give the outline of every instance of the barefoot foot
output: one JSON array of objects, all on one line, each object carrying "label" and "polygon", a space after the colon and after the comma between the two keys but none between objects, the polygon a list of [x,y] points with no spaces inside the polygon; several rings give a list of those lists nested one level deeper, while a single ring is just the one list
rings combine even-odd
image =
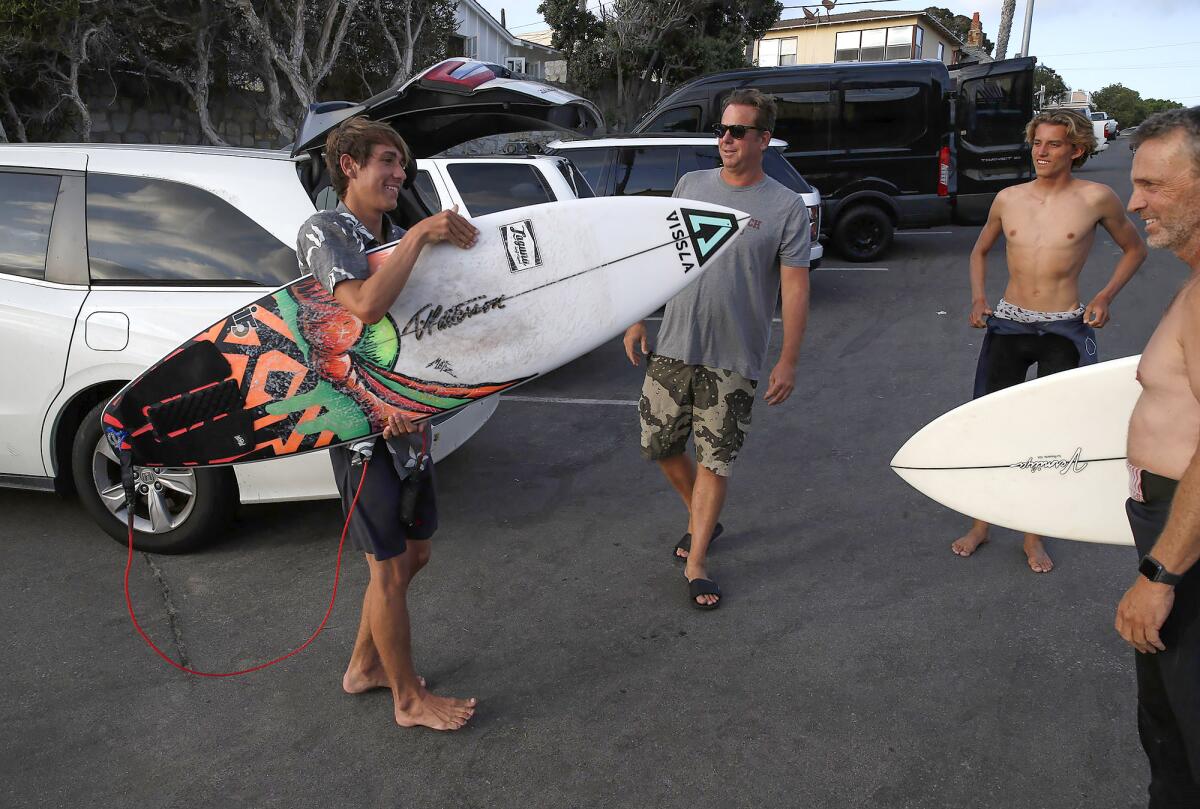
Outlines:
[{"label": "barefoot foot", "polygon": [[1024,548],[1030,568],[1036,573],[1050,572],[1053,568],[1053,562],[1048,555],[1040,538],[1029,534],[1024,541]]},{"label": "barefoot foot", "polygon": [[477,703],[476,698],[464,699],[436,696],[422,687],[418,695],[402,703],[398,702],[395,709],[395,722],[402,727],[424,726],[435,730],[458,730],[464,726],[473,714]]},{"label": "barefoot foot", "polygon": [[973,554],[980,546],[988,541],[987,529],[980,531],[974,528],[966,534],[955,541],[951,547],[954,553],[962,557],[967,557]]},{"label": "barefoot foot", "polygon": [[[390,687],[382,666],[366,671],[353,671],[348,669],[343,677],[342,686],[344,691],[349,694],[361,694],[373,689]],[[426,680],[422,677],[417,677],[422,688],[426,687]]]}]

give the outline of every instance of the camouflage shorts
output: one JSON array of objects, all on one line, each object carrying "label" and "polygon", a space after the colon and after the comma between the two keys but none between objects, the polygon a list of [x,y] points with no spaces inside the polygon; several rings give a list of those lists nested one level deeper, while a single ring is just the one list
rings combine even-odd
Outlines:
[{"label": "camouflage shorts", "polygon": [[685,452],[689,434],[694,433],[697,462],[720,476],[727,476],[749,429],[756,382],[731,371],[699,365],[688,365],[679,360],[652,354],[648,359],[646,375],[639,404],[642,452],[648,459],[659,460]]}]

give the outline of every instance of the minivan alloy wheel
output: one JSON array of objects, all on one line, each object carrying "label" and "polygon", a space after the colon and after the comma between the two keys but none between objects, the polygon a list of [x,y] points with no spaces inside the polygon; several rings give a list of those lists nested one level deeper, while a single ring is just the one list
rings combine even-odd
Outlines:
[{"label": "minivan alloy wheel", "polygon": [[[134,530],[150,534],[159,534],[176,529],[188,519],[195,504],[196,486],[195,471],[188,469],[135,468],[136,492],[134,511]],[[96,444],[92,467],[94,484],[103,504],[122,524],[128,524],[128,511],[121,479],[119,460],[106,439],[102,438]]]}]

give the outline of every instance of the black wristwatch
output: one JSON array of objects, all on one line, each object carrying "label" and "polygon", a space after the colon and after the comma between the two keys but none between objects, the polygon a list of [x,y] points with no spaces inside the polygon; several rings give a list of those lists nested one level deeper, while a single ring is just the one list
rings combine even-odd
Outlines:
[{"label": "black wristwatch", "polygon": [[1161,563],[1147,553],[1141,560],[1138,569],[1140,574],[1146,577],[1149,581],[1174,586],[1178,584],[1183,578],[1181,574],[1174,574],[1167,571]]}]

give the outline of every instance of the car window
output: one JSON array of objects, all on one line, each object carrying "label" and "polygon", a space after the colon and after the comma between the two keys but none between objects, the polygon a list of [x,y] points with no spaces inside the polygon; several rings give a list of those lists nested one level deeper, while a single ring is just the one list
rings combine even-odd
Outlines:
[{"label": "car window", "polygon": [[925,96],[919,87],[901,87],[850,89],[844,91],[840,145],[848,149],[892,148],[908,146],[925,133],[927,116],[924,106]]},{"label": "car window", "polygon": [[674,191],[678,147],[626,147],[618,150],[617,160],[615,168],[616,175],[613,196],[632,196],[636,195],[669,196]]},{"label": "car window", "polygon": [[515,208],[554,201],[555,197],[538,171],[529,163],[453,163],[448,166],[449,173],[472,216],[479,216]]},{"label": "car window", "polygon": [[714,169],[722,166],[717,147],[715,143],[710,146],[692,146],[679,148],[677,178],[693,171]]},{"label": "car window", "polygon": [[594,197],[595,193],[587,181],[569,160],[565,159],[556,161],[558,169],[573,190],[578,199]]},{"label": "car window", "polygon": [[91,278],[97,284],[261,285],[275,288],[298,277],[298,266],[294,248],[284,244],[236,208],[210,192],[183,183],[138,177],[90,173],[86,182],[87,233]]},{"label": "car window", "polygon": [[699,106],[688,106],[665,111],[656,117],[641,131],[650,132],[662,132],[695,133],[700,131],[701,110]]},{"label": "car window", "polygon": [[42,279],[44,275],[51,224],[61,178],[52,175],[0,172],[0,272],[29,278]]},{"label": "car window", "polygon": [[592,189],[603,189],[602,179],[604,170],[607,164],[611,149],[604,147],[593,148],[563,149],[554,153],[567,157],[583,176]]},{"label": "car window", "polygon": [[1015,144],[1022,142],[1025,123],[1029,117],[1029,104],[1033,94],[1032,72],[1024,71],[1017,73],[976,79],[966,82],[964,95],[965,101],[965,139],[973,145],[986,147]]},{"label": "car window", "polygon": [[776,95],[777,110],[776,129],[773,135],[788,142],[788,152],[805,152],[826,151],[830,149],[830,131],[838,113],[834,94],[828,90],[781,93]]},{"label": "car window", "polygon": [[414,189],[417,195],[428,210],[435,213],[441,211],[443,207],[439,194],[428,171],[424,170],[419,170],[414,181]]}]

